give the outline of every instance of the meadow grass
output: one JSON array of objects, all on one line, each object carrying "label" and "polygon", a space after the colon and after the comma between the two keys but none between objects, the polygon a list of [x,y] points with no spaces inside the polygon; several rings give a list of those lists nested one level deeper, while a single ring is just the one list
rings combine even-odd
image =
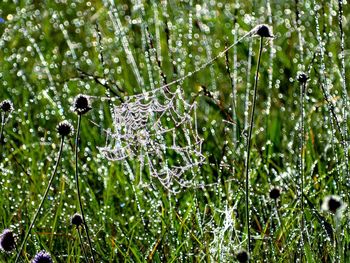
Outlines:
[{"label": "meadow grass", "polygon": [[[29,262],[41,251],[49,252],[54,262],[84,262],[90,260],[97,262],[235,262],[246,260],[242,252],[247,251],[251,262],[348,262],[350,245],[348,156],[348,46],[350,7],[345,1],[237,1],[231,4],[224,1],[154,1],[45,1],[27,1],[16,3],[1,1],[0,9],[0,101],[11,100],[14,110],[9,114],[1,109],[0,156],[0,230],[11,229],[16,237],[16,249],[10,253],[0,251],[0,262],[14,262],[18,250],[20,262]],[[75,138],[66,138],[64,144],[56,130],[57,124],[64,119],[71,120],[79,127]],[[74,99],[80,93],[91,99],[91,110],[83,116],[74,112]],[[260,38],[251,30],[261,24],[270,25],[274,39]],[[85,231],[70,222],[76,212],[81,214]],[[329,200],[332,195],[341,200],[341,206],[334,208]],[[307,84],[299,81],[300,72],[307,74]],[[54,167],[58,152],[62,153],[59,166]]]}]

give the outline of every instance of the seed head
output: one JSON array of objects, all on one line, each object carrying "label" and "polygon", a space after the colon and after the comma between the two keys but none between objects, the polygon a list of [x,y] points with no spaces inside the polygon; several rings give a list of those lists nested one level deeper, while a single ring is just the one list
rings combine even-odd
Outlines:
[{"label": "seed head", "polygon": [[5,252],[10,252],[15,249],[15,241],[14,236],[12,230],[8,229],[4,229],[1,235],[0,236],[0,249]]},{"label": "seed head", "polygon": [[301,83],[306,83],[308,79],[308,77],[306,73],[302,72],[300,72],[297,77],[297,80]]},{"label": "seed head", "polygon": [[64,120],[65,121],[60,122],[57,126],[56,128],[59,135],[63,137],[69,136],[74,132],[74,128],[73,127],[68,121]]},{"label": "seed head", "polygon": [[321,209],[324,211],[326,211],[330,212],[334,214],[342,210],[345,206],[342,201],[340,197],[335,195],[330,195],[332,196],[326,196],[323,201]]},{"label": "seed head", "polygon": [[83,223],[83,219],[81,215],[77,213],[76,213],[72,216],[71,220],[71,224],[76,226],[77,227],[81,226]]},{"label": "seed head", "polygon": [[81,94],[80,94],[76,96],[74,100],[73,109],[77,114],[81,115],[86,113],[90,110],[92,109],[91,106],[90,100],[88,96]]},{"label": "seed head", "polygon": [[40,252],[36,254],[32,261],[32,263],[53,263],[53,261],[50,254],[44,251],[40,251]]},{"label": "seed head", "polygon": [[269,195],[271,199],[274,199],[276,200],[280,197],[281,191],[278,187],[274,187],[270,190]]},{"label": "seed head", "polygon": [[244,263],[249,261],[249,254],[244,250],[242,250],[238,252],[236,256],[236,259],[239,261],[237,262]]},{"label": "seed head", "polygon": [[12,112],[14,110],[13,103],[9,100],[3,100],[0,104],[0,109],[4,112]]},{"label": "seed head", "polygon": [[273,38],[275,36],[272,33],[272,32],[269,26],[264,24],[260,24],[262,25],[257,25],[253,30],[254,34],[255,34],[261,37]]}]

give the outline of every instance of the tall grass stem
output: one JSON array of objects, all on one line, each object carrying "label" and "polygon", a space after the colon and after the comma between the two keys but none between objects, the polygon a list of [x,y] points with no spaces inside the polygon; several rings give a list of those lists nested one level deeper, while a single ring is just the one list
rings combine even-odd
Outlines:
[{"label": "tall grass stem", "polygon": [[255,77],[254,87],[254,91],[252,105],[252,109],[248,134],[247,143],[246,153],[245,176],[245,200],[246,212],[247,234],[248,238],[247,249],[250,254],[251,251],[251,244],[250,221],[249,210],[250,212],[249,205],[249,168],[250,158],[251,140],[254,121],[254,116],[256,103],[257,91],[258,77],[260,65],[262,51],[263,43],[263,37],[260,37],[260,45],[257,65]]},{"label": "tall grass stem", "polygon": [[[299,130],[300,138],[300,158],[299,162],[300,168],[299,166],[300,172],[300,187],[299,192],[300,190],[301,212],[301,226],[300,230],[301,236],[301,249],[303,249],[303,245],[304,225],[304,153],[303,155],[304,147],[304,138],[305,134],[304,121],[304,100],[306,85],[306,81],[305,81],[301,83],[300,88],[300,105],[301,117]],[[302,254],[304,253],[301,253],[301,263],[302,261]]]},{"label": "tall grass stem", "polygon": [[88,263],[89,261],[84,247],[82,238],[80,229],[81,228],[77,227],[78,234],[81,247],[82,250],[86,261]]},{"label": "tall grass stem", "polygon": [[95,261],[94,253],[93,251],[91,241],[89,234],[88,227],[86,222],[82,204],[81,199],[80,189],[79,184],[78,162],[78,151],[79,137],[80,131],[82,114],[78,114],[78,120],[76,132],[75,143],[75,179],[76,183],[77,195],[80,211],[80,212],[82,216],[84,227],[88,241],[90,249],[90,250],[92,257],[94,263]]},{"label": "tall grass stem", "polygon": [[24,239],[17,254],[15,261],[15,263],[17,263],[19,259],[21,253],[26,243],[32,229],[39,214],[42,207],[47,196],[51,186],[54,178],[57,172],[58,166],[61,158],[63,147],[64,138],[62,135],[61,139],[59,151],[56,163],[54,169],[54,170],[49,180],[49,182],[44,194],[44,195],[38,208],[31,222]]},{"label": "tall grass stem", "polygon": [[0,145],[2,145],[2,141],[3,131],[5,123],[5,112],[2,116],[1,114],[1,121],[0,136]]}]

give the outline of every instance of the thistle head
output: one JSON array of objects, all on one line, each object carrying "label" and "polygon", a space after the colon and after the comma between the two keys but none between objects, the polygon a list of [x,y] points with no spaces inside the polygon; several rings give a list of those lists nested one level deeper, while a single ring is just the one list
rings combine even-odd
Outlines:
[{"label": "thistle head", "polygon": [[9,100],[2,100],[4,101],[0,102],[0,107],[1,111],[6,112],[12,112],[14,110],[13,103]]},{"label": "thistle head", "polygon": [[83,219],[81,215],[77,213],[76,213],[72,216],[71,220],[71,224],[76,226],[77,228],[83,224]]},{"label": "thistle head", "polygon": [[32,263],[53,263],[53,261],[50,254],[44,251],[40,251],[40,252],[36,254],[32,261]]},{"label": "thistle head", "polygon": [[74,129],[73,126],[67,121],[65,120],[61,122],[56,126],[56,129],[59,135],[63,137],[71,136],[70,135],[74,133]]},{"label": "thistle head", "polygon": [[344,204],[339,196],[333,195],[329,195],[331,196],[326,196],[323,200],[323,202],[321,208],[324,211],[330,212],[331,213],[336,214],[340,212],[345,208],[345,204]]},{"label": "thistle head", "polygon": [[0,249],[3,251],[8,253],[15,249],[15,239],[12,230],[8,229],[4,229],[0,236]]},{"label": "thistle head", "polygon": [[275,36],[272,33],[272,31],[269,26],[265,24],[260,24],[262,25],[258,25],[253,29],[253,33],[256,35],[260,36],[261,37],[272,38]]},{"label": "thistle head", "polygon": [[249,260],[249,255],[245,250],[241,250],[236,254],[236,258],[238,262],[243,263],[248,262]]},{"label": "thistle head", "polygon": [[271,188],[271,189],[269,193],[270,198],[276,200],[280,197],[281,191],[278,187],[275,187]]},{"label": "thistle head", "polygon": [[81,94],[80,94],[75,97],[73,105],[73,109],[77,114],[81,115],[86,113],[93,108],[91,108],[91,103],[89,97],[85,95]]},{"label": "thistle head", "polygon": [[297,76],[297,80],[301,83],[306,83],[308,79],[308,75],[304,72],[299,72]]}]

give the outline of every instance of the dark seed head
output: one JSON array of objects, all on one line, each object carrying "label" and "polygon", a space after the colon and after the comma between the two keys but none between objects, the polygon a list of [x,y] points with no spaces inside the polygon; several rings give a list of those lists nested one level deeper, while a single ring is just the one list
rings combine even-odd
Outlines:
[{"label": "dark seed head", "polygon": [[302,72],[300,72],[297,77],[297,80],[301,83],[306,83],[308,79],[308,77],[306,73]]},{"label": "dark seed head", "polygon": [[77,213],[76,213],[72,216],[71,220],[71,224],[76,226],[77,227],[81,226],[83,223],[83,219],[81,215]]},{"label": "dark seed head", "polygon": [[322,206],[322,210],[330,212],[335,214],[335,213],[341,209],[344,205],[339,196],[333,195],[331,196],[326,196],[323,201]]},{"label": "dark seed head", "polygon": [[341,206],[341,201],[336,198],[332,197],[330,197],[328,201],[328,207],[331,212],[335,213]]},{"label": "dark seed head", "polygon": [[11,252],[15,247],[15,241],[13,233],[10,229],[4,229],[0,237],[0,249],[5,252]]},{"label": "dark seed head", "polygon": [[249,257],[248,253],[244,250],[242,250],[238,252],[236,256],[236,259],[239,261],[237,262],[243,263],[248,262],[249,258]]},{"label": "dark seed head", "polygon": [[279,198],[281,193],[280,189],[276,187],[274,187],[270,190],[269,195],[271,199],[275,199],[275,200]]},{"label": "dark seed head", "polygon": [[340,201],[333,198],[330,198],[328,202],[329,210],[334,213],[341,207],[341,203]]},{"label": "dark seed head", "polygon": [[57,126],[56,128],[58,133],[59,133],[59,135],[63,137],[64,135],[64,137],[69,136],[74,132],[74,128],[73,127],[69,122],[65,120],[65,121],[60,122]]},{"label": "dark seed head", "polygon": [[265,37],[270,38],[274,37],[271,31],[270,27],[264,24],[262,24],[257,26],[256,26],[255,30],[255,34],[261,37]]},{"label": "dark seed head", "polygon": [[90,104],[91,104],[89,99],[87,96],[80,94],[79,95],[75,97],[73,107],[73,109],[76,113],[81,115],[86,113],[90,110],[92,109]]},{"label": "dark seed head", "polygon": [[14,108],[13,105],[13,103],[9,100],[5,100],[1,102],[0,105],[0,109],[5,112],[12,112]]},{"label": "dark seed head", "polygon": [[40,251],[40,252],[36,254],[32,261],[32,263],[53,263],[53,261],[49,253],[48,253],[44,251]]}]

